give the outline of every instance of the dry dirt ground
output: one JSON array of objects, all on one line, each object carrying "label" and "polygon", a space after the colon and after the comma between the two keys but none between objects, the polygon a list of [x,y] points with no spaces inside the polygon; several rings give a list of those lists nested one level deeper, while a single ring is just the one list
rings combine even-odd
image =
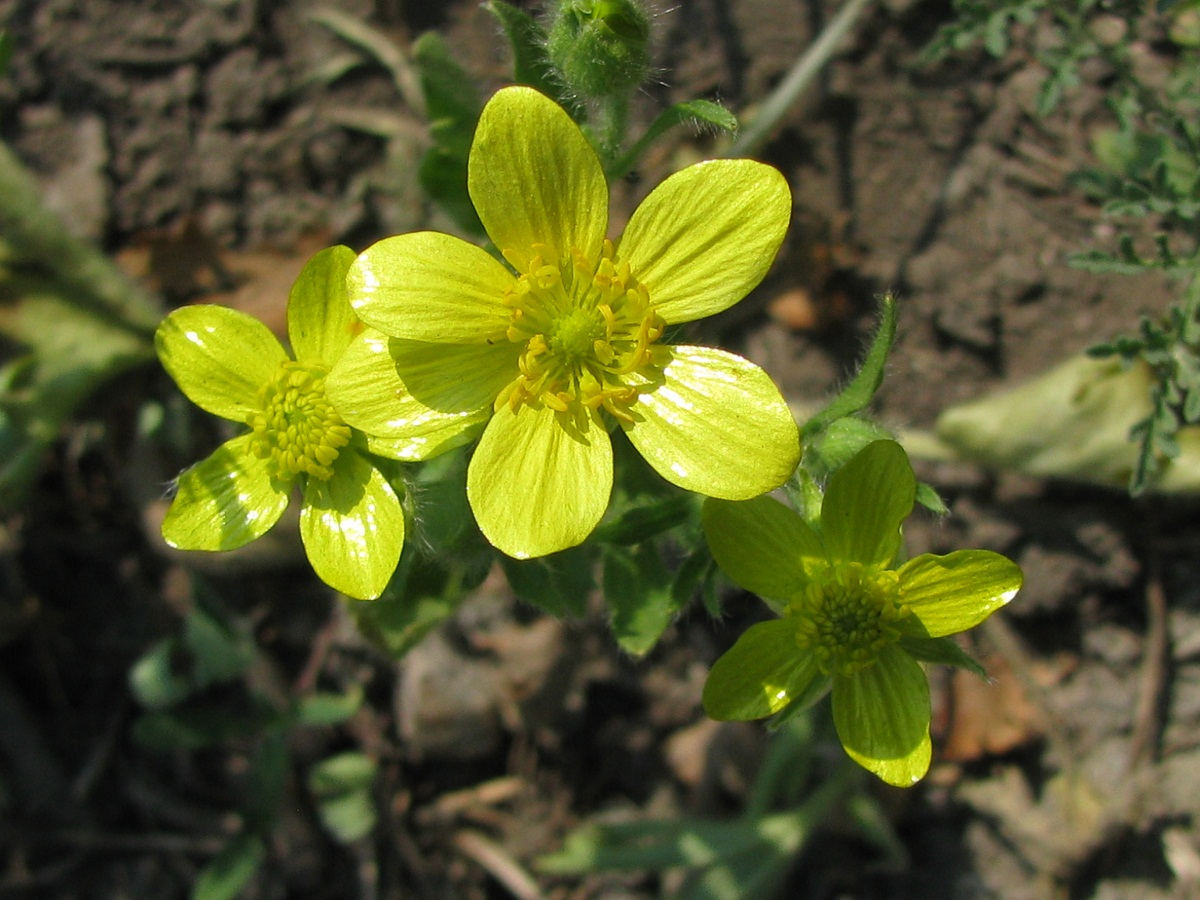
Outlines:
[{"label": "dry dirt ground", "polygon": [[[839,820],[798,859],[784,897],[1186,898],[1200,893],[1200,606],[1195,505],[1190,499],[1131,501],[1118,492],[932,463],[920,471],[943,491],[953,515],[909,529],[912,552],[982,546],[1009,554],[1025,567],[1027,588],[975,645],[997,680],[989,687],[944,672],[934,675],[938,758],[926,784],[903,794],[871,786],[902,844],[889,855]],[[928,428],[943,407],[1025,378],[1165,304],[1169,289],[1157,280],[1091,276],[1067,267],[1065,257],[1111,236],[1096,207],[1066,187],[1066,175],[1088,162],[1088,137],[1107,122],[1102,71],[1090,71],[1055,116],[1040,120],[1032,110],[1041,75],[1026,37],[1001,61],[974,52],[930,68],[913,64],[950,5],[932,0],[885,0],[872,8],[813,93],[793,111],[761,155],[787,173],[796,197],[795,225],[776,268],[758,293],[708,327],[708,335],[764,364],[796,404],[819,402],[845,376],[871,324],[871,296],[887,288],[900,295],[900,335],[876,412],[891,426]],[[345,849],[325,837],[300,784],[292,784],[263,869],[246,897],[522,897],[519,873],[587,816],[733,815],[744,798],[765,739],[759,726],[719,727],[705,721],[698,702],[706,668],[758,612],[749,598],[733,597],[723,623],[691,609],[644,661],[621,656],[605,633],[602,614],[564,625],[536,617],[490,578],[451,624],[398,664],[370,650],[301,567],[286,544],[231,570],[206,570],[207,588],[253,632],[266,660],[253,677],[275,690],[365,684],[369,704],[346,726],[293,736],[294,771],[337,750],[362,748],[380,761],[375,834]],[[318,77],[349,48],[308,16],[318,5],[300,0],[0,0],[0,15],[16,41],[11,72],[0,84],[0,126],[67,220],[148,277],[169,303],[218,296],[280,323],[285,290],[305,253],[334,240],[360,247],[384,234],[441,223],[411,183],[420,134],[381,67],[363,66],[332,82]],[[0,668],[0,896],[180,898],[235,826],[251,748],[234,740],[202,752],[151,752],[132,738],[128,668],[156,639],[178,631],[194,561],[165,555],[146,522],[169,474],[129,448],[138,402],[171,390],[150,367],[110,385],[58,445],[29,506],[6,519],[0,558],[5,623]],[[661,4],[655,23],[660,82],[645,92],[638,115],[691,95],[718,98],[738,112],[761,100],[833,10],[810,0],[681,0]],[[439,29],[485,90],[502,83],[505,59],[493,20],[472,1],[330,0],[404,45],[426,29]],[[637,874],[539,879],[527,897],[661,897],[664,881]],[[627,209],[670,167],[710,150],[710,138],[681,137],[649,158],[641,180],[617,187]]]}]

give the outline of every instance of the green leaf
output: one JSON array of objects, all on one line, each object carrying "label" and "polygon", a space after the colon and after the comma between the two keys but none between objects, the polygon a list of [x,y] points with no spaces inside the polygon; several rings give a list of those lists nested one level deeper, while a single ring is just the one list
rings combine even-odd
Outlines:
[{"label": "green leaf", "polygon": [[714,560],[706,543],[700,543],[692,553],[684,559],[677,572],[671,586],[672,601],[677,609],[682,609],[710,576],[715,569]]},{"label": "green leaf", "polygon": [[324,798],[318,803],[318,812],[322,823],[336,841],[343,844],[350,844],[367,836],[375,826],[377,819],[377,814],[372,796],[368,791],[363,790]]},{"label": "green leaf", "polygon": [[351,843],[365,837],[375,826],[377,815],[371,792],[377,769],[376,763],[364,754],[357,752],[347,752],[327,759],[315,765],[309,772],[308,787],[317,801],[319,814],[323,824],[336,840],[342,843]]},{"label": "green leaf", "polygon": [[422,159],[419,170],[420,183],[427,195],[441,205],[461,227],[471,234],[482,235],[484,230],[467,191],[467,165],[470,148],[482,106],[481,98],[471,78],[452,57],[444,41],[437,32],[426,32],[413,45],[414,60],[419,73],[433,145]]},{"label": "green leaf", "polygon": [[197,607],[190,612],[185,621],[183,643],[192,655],[192,679],[196,686],[201,688],[220,682],[229,681],[236,678],[246,671],[254,660],[256,649],[253,640],[249,635],[237,632],[203,609]]},{"label": "green leaf", "polygon": [[418,67],[425,99],[427,116],[436,144],[448,152],[465,159],[469,151],[475,128],[482,106],[482,101],[472,79],[452,57],[446,44],[439,34],[431,31],[422,35],[413,45],[414,60]]},{"label": "green leaf", "polygon": [[534,18],[524,11],[502,0],[492,0],[483,4],[483,8],[495,16],[504,29],[509,39],[513,55],[513,79],[515,83],[531,86],[564,105],[561,88],[550,75],[552,68],[545,49],[547,36],[545,31]]},{"label": "green leaf", "polygon": [[64,289],[46,280],[9,275],[0,286],[0,333],[29,352],[8,348],[7,363],[0,372],[0,506],[11,509],[21,502],[41,466],[44,452],[57,437],[62,424],[110,377],[152,359],[152,346],[148,338],[74,302]]},{"label": "green leaf", "polygon": [[243,801],[248,823],[260,833],[268,833],[276,827],[280,808],[291,772],[288,744],[288,736],[283,727],[272,727],[282,723],[275,717],[260,727],[259,736],[267,729],[266,735],[261,740],[252,759],[247,788]]},{"label": "green leaf", "polygon": [[510,585],[519,598],[536,606],[555,617],[582,616],[586,610],[588,597],[595,586],[593,570],[597,549],[591,546],[581,546],[531,560],[518,560],[502,555],[499,560]]},{"label": "green leaf", "polygon": [[807,439],[814,433],[829,426],[835,420],[863,410],[870,404],[883,379],[887,359],[895,337],[896,323],[896,303],[893,294],[887,293],[879,298],[879,323],[863,364],[854,378],[831,403],[809,420],[802,429],[802,436]]},{"label": "green leaf", "polygon": [[609,547],[604,554],[603,591],[610,613],[610,622],[614,636],[625,651],[635,656],[643,656],[653,648],[678,611],[670,573],[663,565],[656,546],[646,543],[629,550],[617,547]]},{"label": "green leaf", "polygon": [[328,692],[317,692],[301,697],[296,705],[295,718],[297,724],[309,726],[324,726],[340,724],[354,715],[362,706],[364,695],[362,686],[355,684],[344,694],[336,694]]},{"label": "green leaf", "polygon": [[419,559],[416,553],[403,555],[396,575],[382,597],[374,601],[350,601],[347,606],[359,629],[370,641],[395,658],[401,658],[431,631],[455,613],[467,592],[479,584],[488,570],[483,566],[470,570],[460,565],[444,566],[429,560]]},{"label": "green leaf", "polygon": [[167,710],[147,713],[135,720],[132,731],[135,740],[146,747],[169,750],[194,750],[214,746],[226,740],[254,735],[263,727],[267,717],[263,710],[252,710],[248,713],[234,713],[228,710],[214,707],[185,705]]},{"label": "green leaf", "polygon": [[157,643],[135,663],[129,674],[130,688],[135,698],[142,706],[152,710],[161,710],[169,708],[187,697],[193,690],[191,679],[175,671],[174,660],[181,651],[180,641],[174,637]]},{"label": "green leaf", "polygon": [[371,787],[378,767],[374,760],[361,752],[346,752],[326,759],[314,765],[310,771],[308,778],[308,788],[317,797],[325,797]]},{"label": "green leaf", "polygon": [[265,856],[265,846],[262,838],[256,834],[244,832],[234,837],[199,875],[191,893],[191,900],[233,900],[238,897],[257,871]]},{"label": "green leaf", "polygon": [[466,190],[467,167],[466,160],[451,153],[440,147],[434,146],[429,149],[421,160],[418,172],[421,187],[428,196],[439,204],[461,229],[471,235],[481,236],[485,234],[483,226]]},{"label": "green leaf", "polygon": [[607,543],[627,546],[640,543],[653,538],[688,521],[695,513],[697,506],[695,495],[684,493],[678,493],[650,505],[637,507],[627,510],[614,520],[602,523],[593,533],[590,539],[598,543]]},{"label": "green leaf", "polygon": [[610,165],[607,174],[611,181],[619,180],[634,169],[645,152],[667,132],[681,125],[719,130],[731,133],[736,132],[739,123],[733,113],[716,103],[701,99],[696,99],[675,104],[660,113],[644,134],[629,150]]}]

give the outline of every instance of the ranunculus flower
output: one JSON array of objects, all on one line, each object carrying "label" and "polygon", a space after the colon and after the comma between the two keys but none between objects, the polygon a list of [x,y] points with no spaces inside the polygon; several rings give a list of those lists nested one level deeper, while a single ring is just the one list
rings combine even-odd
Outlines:
[{"label": "ranunculus flower", "polygon": [[398,562],[404,538],[405,523],[400,501],[384,476],[366,456],[367,439],[344,422],[325,395],[324,382],[331,367],[361,327],[346,299],[345,275],[355,256],[348,247],[334,247],[317,254],[305,267],[291,291],[287,311],[289,339],[297,359],[293,360],[266,326],[249,315],[217,305],[194,305],[174,310],[158,328],[155,339],[160,361],[188,398],[209,413],[247,425],[251,430],[229,441],[177,479],[177,491],[161,527],[166,543],[179,549],[217,551],[236,549],[262,536],[280,519],[296,486],[302,495],[301,534],[309,561],[322,581],[356,599],[374,599],[383,592]]},{"label": "ranunculus flower", "polygon": [[514,87],[498,91],[483,111],[470,153],[468,187],[476,211],[507,266],[481,248],[449,235],[423,231],[384,239],[363,252],[348,272],[350,303],[370,329],[350,346],[328,381],[330,396],[347,423],[398,445],[401,459],[424,459],[482,434],[468,470],[468,498],[482,532],[495,547],[516,558],[535,557],[574,546],[588,537],[607,507],[614,478],[610,430],[618,426],[660,475],[684,489],[727,499],[747,499],[782,485],[799,461],[797,426],[777,388],[760,368],[724,350],[662,343],[666,328],[720,312],[740,300],[764,277],[784,236],[790,217],[790,191],[779,171],[750,160],[718,160],[693,165],[662,182],[635,211],[618,243],[608,239],[608,186],[599,161],[581,131],[558,105],[530,88]]},{"label": "ranunculus flower", "polygon": [[749,720],[780,712],[793,703],[809,703],[831,688],[834,723],[841,743],[852,759],[890,784],[907,787],[922,779],[931,761],[929,688],[919,659],[937,658],[936,640],[974,627],[1012,599],[1023,583],[1019,566],[998,553],[966,549],[942,556],[925,553],[893,569],[901,541],[901,524],[913,509],[916,483],[905,451],[894,441],[876,441],[868,445],[830,478],[816,529],[789,508],[768,496],[741,503],[706,500],[701,522],[716,562],[740,587],[786,604],[781,618],[751,626],[712,667],[703,694],[704,709],[715,720]]}]

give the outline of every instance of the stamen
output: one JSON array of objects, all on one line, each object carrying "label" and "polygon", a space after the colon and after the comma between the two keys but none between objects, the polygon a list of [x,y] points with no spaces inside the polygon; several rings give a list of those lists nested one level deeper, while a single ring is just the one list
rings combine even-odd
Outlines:
[{"label": "stamen", "polygon": [[[578,248],[572,248],[562,262],[552,247],[536,243],[525,258],[513,250],[502,251],[519,274],[504,299],[512,311],[507,336],[511,342],[525,345],[518,362],[519,376],[495,399],[496,410],[507,404],[515,414],[522,404],[539,403],[579,420],[586,412],[604,410],[625,423],[634,421],[627,409],[639,395],[637,389],[625,383],[627,376],[657,366],[652,347],[662,336],[666,324],[651,306],[648,289],[636,280],[629,262],[618,260],[613,242],[605,241],[598,259],[590,261]],[[519,264],[522,258],[529,260],[525,269]]]}]

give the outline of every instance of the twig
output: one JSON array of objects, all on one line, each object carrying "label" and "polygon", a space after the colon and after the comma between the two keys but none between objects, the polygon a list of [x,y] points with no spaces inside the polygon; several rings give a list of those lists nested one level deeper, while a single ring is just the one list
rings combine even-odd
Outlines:
[{"label": "twig", "polygon": [[477,863],[498,881],[518,900],[545,900],[534,878],[509,854],[495,842],[476,831],[462,830],[455,833],[451,843],[463,854]]},{"label": "twig", "polygon": [[75,301],[100,313],[106,318],[135,332],[151,333],[162,319],[162,312],[157,302],[124,275],[111,260],[91,244],[71,234],[62,220],[44,205],[39,188],[32,177],[8,146],[0,141],[0,231],[17,256],[40,265],[70,291]]},{"label": "twig", "polygon": [[849,32],[870,0],[848,0],[805,53],[800,57],[784,79],[764,102],[755,117],[742,131],[726,155],[730,157],[748,156],[757,150],[780,120],[808,88],[810,83],[830,59],[841,41]]},{"label": "twig", "polygon": [[1152,559],[1145,593],[1147,622],[1140,684],[1133,719],[1133,731],[1130,748],[1129,769],[1134,772],[1140,765],[1151,763],[1159,751],[1163,724],[1162,704],[1167,684],[1170,655],[1170,639],[1166,599],[1157,563]]}]

